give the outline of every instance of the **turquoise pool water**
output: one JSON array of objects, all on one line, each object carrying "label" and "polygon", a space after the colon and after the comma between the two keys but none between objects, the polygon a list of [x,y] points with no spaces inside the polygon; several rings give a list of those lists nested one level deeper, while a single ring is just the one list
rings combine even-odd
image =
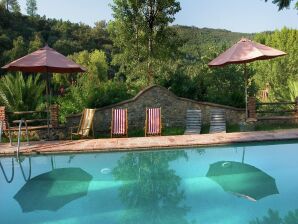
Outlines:
[{"label": "turquoise pool water", "polygon": [[233,145],[222,147],[179,150],[118,153],[77,154],[69,155],[37,156],[23,158],[21,164],[17,163],[14,158],[0,158],[1,163],[0,176],[0,224],[29,223],[66,224],[98,223],[111,224],[122,223],[169,224],[202,224],[260,224],[274,224],[279,223],[298,224],[298,142],[281,142],[256,145]]}]

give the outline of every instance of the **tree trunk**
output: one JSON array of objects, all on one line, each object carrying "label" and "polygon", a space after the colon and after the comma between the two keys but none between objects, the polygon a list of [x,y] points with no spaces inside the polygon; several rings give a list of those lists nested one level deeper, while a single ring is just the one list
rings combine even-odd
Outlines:
[{"label": "tree trunk", "polygon": [[151,34],[149,34],[148,43],[148,61],[147,65],[148,79],[148,85],[154,84],[153,83],[153,78],[152,63],[152,38]]},{"label": "tree trunk", "polygon": [[154,84],[153,83],[153,77],[152,64],[152,60],[153,42],[154,24],[154,19],[155,14],[154,9],[154,2],[150,1],[149,1],[147,6],[148,8],[148,16],[147,20],[148,26],[148,62],[147,66],[148,78],[148,85]]},{"label": "tree trunk", "polygon": [[[136,46],[137,50],[136,48],[137,58],[138,62],[140,62],[140,58],[139,45],[139,26],[138,21],[139,17],[138,19],[139,13],[137,8],[137,10],[135,14],[136,14],[135,28],[136,32]],[[138,0],[136,0],[136,5],[138,8],[139,3],[138,4]]]}]

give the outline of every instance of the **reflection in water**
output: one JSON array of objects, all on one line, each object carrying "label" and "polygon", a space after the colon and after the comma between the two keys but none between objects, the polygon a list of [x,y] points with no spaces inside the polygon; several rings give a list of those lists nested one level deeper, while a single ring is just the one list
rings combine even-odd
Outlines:
[{"label": "reflection in water", "polygon": [[17,158],[17,160],[19,164],[21,171],[23,177],[26,182],[30,180],[31,178],[31,158],[29,155],[28,160],[29,167],[28,174],[29,175],[26,175],[22,164],[25,160],[25,157],[23,157]]},{"label": "reflection in water", "polygon": [[11,183],[13,181],[14,177],[14,158],[11,158],[11,166],[12,170],[11,172],[11,176],[12,177],[8,178],[7,173],[6,173],[2,164],[0,160],[0,167],[5,179],[7,183]]},{"label": "reflection in water", "polygon": [[293,211],[289,211],[285,217],[283,218],[281,218],[278,211],[275,211],[271,209],[269,209],[268,212],[268,216],[264,216],[263,218],[257,218],[254,220],[249,222],[249,224],[297,224],[298,222],[298,209],[297,209]]},{"label": "reflection in water", "polygon": [[233,193],[237,195],[253,201],[259,200],[265,197],[270,195],[279,193],[276,184],[275,179],[270,176],[264,172],[257,168],[248,164],[238,162],[230,161],[220,161],[210,165],[209,169],[206,175],[208,177],[220,185],[225,191]]},{"label": "reflection in water", "polygon": [[74,153],[73,155],[69,155],[68,163],[72,163],[71,162],[75,157]]},{"label": "reflection in water", "polygon": [[170,162],[182,157],[187,158],[186,151],[180,151],[170,152],[166,151],[162,151],[158,152],[136,153],[128,153],[118,161],[118,165],[113,170],[114,177],[124,183],[119,190],[119,196],[122,202],[126,207],[124,215],[122,216],[121,223],[166,224],[184,224],[188,223],[185,217],[189,209],[189,208],[182,204],[185,199],[185,195],[183,191],[179,189],[181,178],[175,174],[174,170],[170,168],[169,163]]},{"label": "reflection in water", "polygon": [[[30,180],[31,178],[31,158],[29,155],[28,160],[29,170],[27,171],[25,172],[24,168],[22,163],[26,160],[26,157],[20,157],[16,158],[16,160],[20,168],[23,178],[25,181],[26,182]],[[11,169],[12,169],[11,173],[11,177],[9,179],[7,174],[4,168],[2,163],[0,160],[0,168],[7,183],[12,183],[13,179],[14,179],[15,169],[14,159],[12,156],[11,161]],[[27,172],[27,174],[25,173]]]},{"label": "reflection in water", "polygon": [[23,212],[30,212],[36,210],[46,210],[55,211],[59,209],[68,203],[87,194],[88,189],[92,176],[80,168],[62,168],[58,169],[55,169],[49,172],[44,173],[35,177],[31,179],[18,191],[14,197],[14,199],[18,201],[21,207]]}]

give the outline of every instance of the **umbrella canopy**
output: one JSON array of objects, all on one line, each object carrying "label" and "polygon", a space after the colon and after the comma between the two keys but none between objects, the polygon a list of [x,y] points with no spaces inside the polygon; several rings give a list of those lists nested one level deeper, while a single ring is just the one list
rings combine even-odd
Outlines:
[{"label": "umbrella canopy", "polygon": [[245,38],[242,38],[239,42],[234,45],[209,63],[208,66],[213,67],[222,66],[230,64],[242,64],[252,62],[258,60],[265,60],[270,59],[281,56],[286,55],[286,53],[282,51],[263,45],[250,40]]},{"label": "umbrella canopy", "polygon": [[49,93],[50,89],[49,84],[49,73],[65,73],[84,72],[87,70],[74,62],[58,52],[51,48],[46,45],[46,46],[21,58],[18,59],[2,67],[2,69],[13,71],[17,71],[39,73],[46,73],[47,76],[46,79],[47,111],[47,119],[48,133],[48,137],[50,136],[49,111],[50,104]]},{"label": "umbrella canopy", "polygon": [[270,176],[266,173],[255,167],[244,163],[229,161],[220,161],[210,165],[209,169],[206,175],[208,177],[220,185],[225,191],[233,193],[237,195],[253,201],[259,200],[267,196],[279,193],[274,178]]},{"label": "umbrella canopy", "polygon": [[243,37],[241,40],[209,63],[208,62],[208,66],[213,67],[217,67],[224,66],[230,64],[244,64],[245,91],[245,100],[246,114],[246,118],[248,118],[247,103],[247,90],[248,80],[246,72],[246,63],[252,62],[258,60],[266,60],[274,58],[281,56],[286,55],[286,53],[282,51],[273,48],[257,43]]},{"label": "umbrella canopy", "polygon": [[55,211],[61,208],[65,205],[70,202],[86,195],[88,191],[89,184],[92,178],[92,176],[80,168],[60,168],[37,176],[28,181],[17,193],[14,197],[15,200],[17,200],[21,207],[23,212],[29,212],[37,210],[44,210]]},{"label": "umbrella canopy", "polygon": [[46,46],[21,58],[18,59],[2,67],[4,69],[12,71],[16,71],[40,73],[65,73],[84,72],[87,70],[74,62],[58,52],[51,48],[46,45]]}]

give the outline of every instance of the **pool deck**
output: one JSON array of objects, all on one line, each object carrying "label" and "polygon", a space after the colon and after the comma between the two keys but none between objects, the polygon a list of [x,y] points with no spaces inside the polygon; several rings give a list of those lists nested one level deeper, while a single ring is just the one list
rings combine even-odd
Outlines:
[{"label": "pool deck", "polygon": [[[20,151],[23,154],[46,154],[57,153],[102,152],[142,150],[151,149],[167,149],[180,147],[183,148],[216,145],[220,145],[236,143],[256,142],[267,141],[290,140],[298,140],[298,129],[290,129],[288,130],[264,131],[246,132],[228,133],[212,134],[190,135],[168,136],[142,137],[121,138],[101,139],[89,139],[70,141],[41,141],[31,142],[29,146],[24,143],[22,143]],[[0,143],[0,156],[8,156],[15,155],[16,151],[16,146],[11,146],[7,143]]]}]

